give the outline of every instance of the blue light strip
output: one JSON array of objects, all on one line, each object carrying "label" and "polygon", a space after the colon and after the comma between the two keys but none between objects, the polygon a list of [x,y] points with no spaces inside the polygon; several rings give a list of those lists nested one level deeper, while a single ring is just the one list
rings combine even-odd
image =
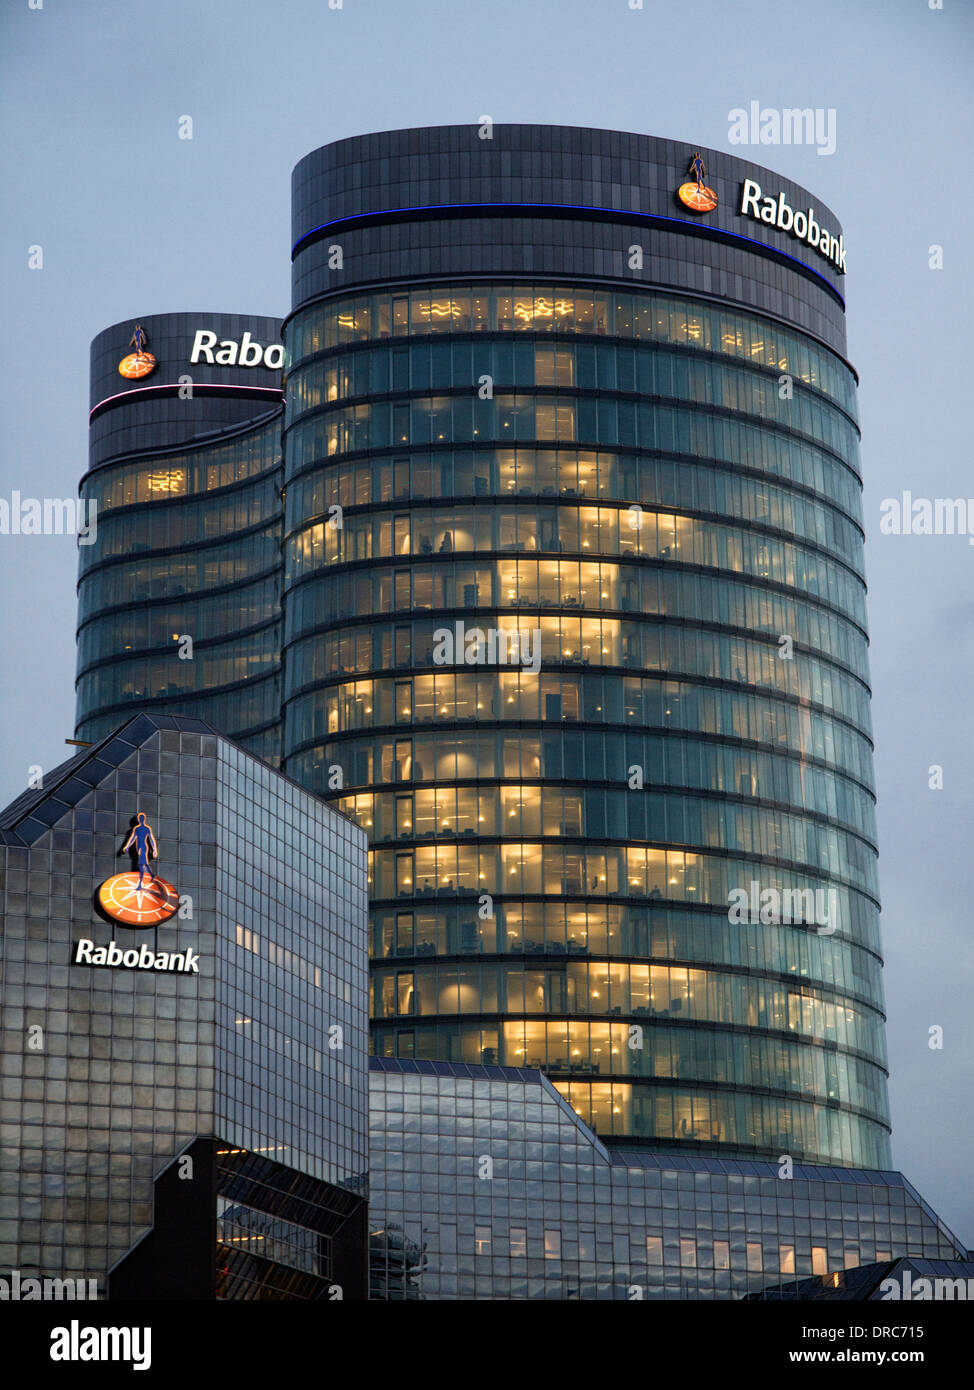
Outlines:
[{"label": "blue light strip", "polygon": [[608,214],[616,218],[628,217],[640,222],[666,222],[685,228],[701,227],[714,236],[740,240],[787,260],[820,279],[839,299],[845,309],[845,299],[826,277],[798,258],[763,241],[704,223],[693,223],[684,218],[628,210],[576,205],[523,204],[517,203],[476,203],[472,204],[442,204],[381,210],[350,215],[321,224],[305,233],[294,243],[291,253],[292,261],[300,246],[309,238],[331,227],[338,227],[352,221],[368,220],[415,213],[446,211],[463,211],[490,208],[518,210],[532,212],[542,215],[547,211],[568,211],[586,214]]}]

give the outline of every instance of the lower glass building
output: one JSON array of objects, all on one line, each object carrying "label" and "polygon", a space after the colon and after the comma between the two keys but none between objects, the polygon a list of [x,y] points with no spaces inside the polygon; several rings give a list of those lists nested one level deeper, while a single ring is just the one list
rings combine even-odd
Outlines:
[{"label": "lower glass building", "polygon": [[[46,776],[44,789],[26,793],[0,815],[0,921],[3,1116],[0,1134],[0,1267],[26,1278],[94,1280],[100,1297],[364,1298],[367,1144],[366,837],[341,815],[196,719],[138,714],[114,733]],[[126,874],[129,845],[135,855],[148,830],[152,844]]]},{"label": "lower glass building", "polygon": [[[859,1267],[881,1261],[963,1261],[968,1253],[908,1182],[897,1172],[660,1153],[601,1142],[547,1079],[536,1071],[459,1064],[374,1058],[370,1064],[370,1296],[385,1300],[554,1300],[737,1299],[749,1296],[816,1297],[830,1290],[867,1298],[878,1281],[859,1279]],[[938,1273],[963,1274],[967,1269],[954,1263]]]}]

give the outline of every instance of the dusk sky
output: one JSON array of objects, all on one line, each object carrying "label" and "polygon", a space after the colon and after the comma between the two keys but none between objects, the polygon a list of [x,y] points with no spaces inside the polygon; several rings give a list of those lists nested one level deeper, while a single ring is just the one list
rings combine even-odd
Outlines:
[{"label": "dusk sky", "polygon": [[[186,310],[283,316],[289,308],[291,166],[315,146],[367,131],[479,121],[556,123],[637,131],[730,151],[793,177],[834,210],[846,234],[849,355],[859,374],[892,1112],[894,1162],[965,1243],[974,1245],[972,1074],[974,745],[970,717],[974,662],[974,496],[967,418],[972,357],[962,325],[974,321],[970,248],[974,177],[971,155],[974,9],[969,0],[819,0],[814,4],[711,0],[630,8],[629,0],[346,0],[334,11],[325,0],[84,0],[3,1],[0,11],[3,331],[1,497],[73,498],[86,464],[89,340],[116,320]],[[0,805],[22,792],[32,763],[50,769],[66,757],[74,726],[75,538],[0,535],[3,655],[0,677]],[[834,109],[837,148],[729,144],[730,111],[750,105]],[[967,535],[881,535],[881,502],[909,490],[917,499],[972,497]],[[193,140],[176,138],[182,116],[193,117]],[[943,789],[929,789],[931,766],[943,768]],[[943,1027],[943,1049],[927,1046],[933,1026]],[[30,247],[42,248],[43,268],[29,269]]]}]

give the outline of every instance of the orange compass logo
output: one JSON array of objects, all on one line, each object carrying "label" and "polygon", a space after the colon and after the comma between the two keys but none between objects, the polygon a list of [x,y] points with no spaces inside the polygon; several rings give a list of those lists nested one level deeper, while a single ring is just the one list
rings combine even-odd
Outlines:
[{"label": "orange compass logo", "polygon": [[679,200],[693,213],[704,213],[712,211],[718,204],[717,193],[705,183],[705,168],[700,154],[696,152],[689,166],[689,170],[694,176],[694,180],[685,182],[676,190]]},{"label": "orange compass logo", "polygon": [[139,873],[131,872],[117,875],[103,882],[98,890],[98,902],[107,914],[120,923],[132,926],[154,926],[172,918],[179,906],[179,899],[175,887],[157,876],[139,887]]},{"label": "orange compass logo", "polygon": [[98,904],[108,916],[122,924],[137,927],[155,926],[171,918],[179,908],[179,896],[174,886],[161,878],[150,867],[149,859],[159,857],[156,841],[144,813],[140,811],[135,824],[122,848],[132,852],[137,861],[137,871],[115,875],[102,883],[97,892]]},{"label": "orange compass logo", "polygon": [[119,374],[128,379],[138,379],[149,375],[155,369],[156,359],[153,355],[145,350],[147,341],[146,335],[141,324],[137,323],[130,341],[129,346],[135,347],[135,352],[128,355],[119,363],[118,368]]}]

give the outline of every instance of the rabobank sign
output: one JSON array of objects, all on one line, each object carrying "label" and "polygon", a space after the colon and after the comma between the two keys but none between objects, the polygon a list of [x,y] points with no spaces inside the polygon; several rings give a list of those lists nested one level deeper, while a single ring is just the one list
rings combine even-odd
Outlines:
[{"label": "rabobank sign", "polygon": [[796,210],[789,205],[782,191],[775,195],[763,194],[761,186],[753,179],[744,179],[739,212],[786,232],[811,246],[832,262],[840,273],[846,274],[844,240],[841,234],[837,237],[816,221],[814,209]]},{"label": "rabobank sign", "polygon": [[126,949],[119,947],[113,939],[107,947],[95,945],[94,940],[83,938],[75,942],[74,964],[165,972],[199,973],[199,953],[188,949],[179,952],[158,952],[148,944]]},{"label": "rabobank sign", "polygon": [[192,364],[203,362],[213,365],[248,367],[263,366],[270,369],[282,369],[284,362],[284,345],[279,343],[264,346],[252,339],[250,332],[245,331],[240,341],[229,339],[219,340],[216,332],[200,328],[195,334],[190,360]]}]

